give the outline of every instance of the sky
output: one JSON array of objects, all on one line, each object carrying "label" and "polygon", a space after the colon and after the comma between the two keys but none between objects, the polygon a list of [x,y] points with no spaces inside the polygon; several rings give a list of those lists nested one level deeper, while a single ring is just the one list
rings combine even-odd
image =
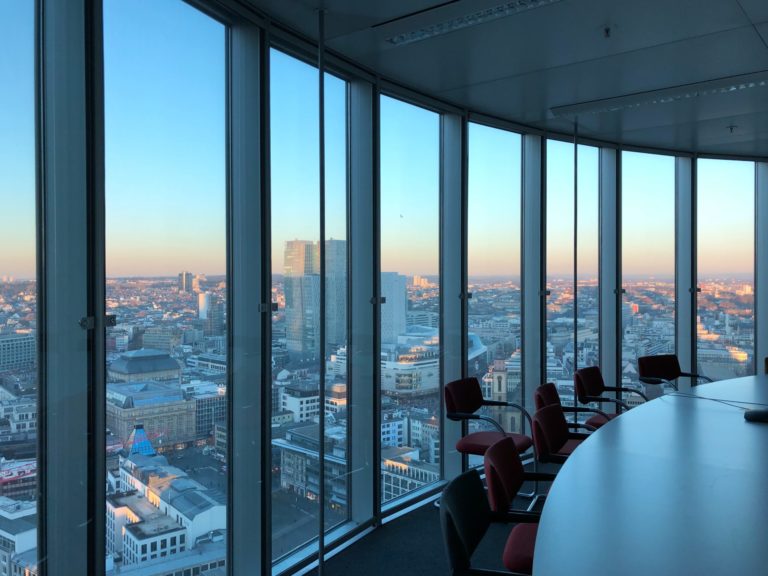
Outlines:
[{"label": "sky", "polygon": [[[213,275],[225,273],[226,197],[225,99],[225,27],[179,0],[104,0],[107,275],[174,275],[183,270]],[[437,274],[439,267],[439,115],[386,96],[381,99],[381,270],[410,274]],[[33,24],[32,0],[0,0],[0,173],[0,277],[33,278],[35,271]],[[272,49],[271,55],[272,263],[274,273],[282,273],[285,241],[293,239],[319,239],[318,75],[315,68]],[[518,276],[520,264],[520,136],[473,124],[469,136],[469,274]],[[699,269],[702,275],[751,274],[753,268],[754,182],[752,163],[703,159],[699,163]],[[623,161],[623,274],[661,277],[673,274],[674,218],[674,158],[625,151]],[[547,275],[570,275],[573,267],[573,144],[549,141],[547,171]],[[326,74],[326,237],[346,238],[346,98],[344,81]],[[578,277],[593,278],[597,270],[598,150],[579,145],[578,220]]]}]

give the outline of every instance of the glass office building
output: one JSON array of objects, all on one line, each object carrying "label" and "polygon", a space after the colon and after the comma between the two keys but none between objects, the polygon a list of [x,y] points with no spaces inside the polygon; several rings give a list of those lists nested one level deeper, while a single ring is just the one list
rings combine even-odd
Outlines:
[{"label": "glass office building", "polygon": [[[454,448],[462,427],[446,417],[443,389],[448,381],[474,375],[488,398],[519,403],[532,412],[535,387],[554,381],[565,403],[574,403],[573,373],[586,366],[600,366],[607,385],[639,388],[637,357],[675,352],[683,367],[718,380],[759,373],[768,354],[768,150],[764,137],[748,128],[768,90],[764,77],[729,78],[699,43],[703,35],[750,28],[768,18],[759,7],[701,15],[694,29],[679,32],[660,24],[653,42],[626,23],[627,36],[589,28],[574,1],[531,2],[527,9],[472,15],[464,3],[427,4],[407,1],[350,9],[346,2],[329,2],[322,12],[301,3],[252,0],[0,0],[0,488],[0,574],[140,576],[299,573],[416,505],[430,500],[468,464]],[[649,64],[679,57],[665,49],[676,41],[702,60],[683,78]],[[489,410],[509,430],[531,434],[519,411]],[[587,83],[605,73],[642,68],[622,85]],[[760,67],[742,59],[739,75],[752,74]],[[709,107],[691,121],[692,100]],[[607,8],[595,6],[588,13],[602,19]],[[723,38],[735,53],[740,43]]]}]

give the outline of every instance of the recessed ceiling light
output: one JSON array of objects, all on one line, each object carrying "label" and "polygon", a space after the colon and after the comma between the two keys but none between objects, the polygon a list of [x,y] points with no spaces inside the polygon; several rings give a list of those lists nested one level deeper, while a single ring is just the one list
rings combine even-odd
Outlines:
[{"label": "recessed ceiling light", "polygon": [[417,42],[477,25],[543,6],[559,2],[562,0],[515,0],[436,24],[430,25],[417,30],[396,35],[387,39],[389,43],[399,46]]},{"label": "recessed ceiling light", "polygon": [[748,89],[768,86],[768,71],[761,71],[755,73],[726,77],[709,81],[689,84],[605,99],[555,107],[551,108],[552,114],[557,117],[573,117],[586,114],[594,114],[626,110],[648,105],[666,104],[710,95],[723,94],[742,91]]}]

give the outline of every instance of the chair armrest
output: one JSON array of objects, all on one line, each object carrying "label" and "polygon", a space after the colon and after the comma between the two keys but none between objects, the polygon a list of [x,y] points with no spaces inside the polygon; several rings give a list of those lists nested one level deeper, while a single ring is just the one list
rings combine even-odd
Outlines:
[{"label": "chair armrest", "polygon": [[454,421],[471,420],[480,420],[488,422],[494,426],[501,434],[507,434],[498,422],[492,418],[480,414],[472,413],[451,412],[446,414],[447,418]]},{"label": "chair armrest", "polygon": [[631,388],[615,387],[605,387],[604,389],[608,391],[618,392],[625,393],[623,392],[633,393],[641,396],[644,400],[649,401],[646,395],[639,391]]},{"label": "chair armrest", "polygon": [[577,413],[592,413],[600,415],[609,418],[608,414],[599,409],[587,407],[580,407],[564,406],[563,409],[564,412]]},{"label": "chair armrest", "polygon": [[569,428],[573,428],[574,430],[579,429],[583,429],[591,432],[596,430],[596,428],[587,424],[583,423],[575,423],[569,422],[568,425]]},{"label": "chair armrest", "polygon": [[646,377],[639,377],[639,381],[640,381],[646,384],[660,385],[666,383],[670,383],[666,380],[661,378],[645,376]]},{"label": "chair armrest", "polygon": [[590,435],[588,434],[573,432],[569,432],[568,436],[570,440],[571,439],[578,439],[583,440],[589,438]]},{"label": "chair armrest", "polygon": [[480,419],[479,415],[473,413],[452,412],[446,413],[446,417],[451,420],[455,421],[470,420],[475,420]]},{"label": "chair armrest", "polygon": [[706,376],[693,373],[681,372],[681,376],[687,377],[691,378],[704,380],[706,382],[712,382],[714,381],[710,378]]},{"label": "chair armrest", "polygon": [[543,472],[530,472],[526,471],[523,475],[524,481],[544,481],[542,482],[554,481],[556,478],[556,474]]},{"label": "chair armrest", "polygon": [[538,523],[540,520],[541,514],[537,512],[529,512],[510,508],[510,509],[500,512],[492,512],[493,521],[499,522],[528,523]]},{"label": "chair armrest", "polygon": [[483,399],[483,406],[501,406],[515,408],[520,411],[528,422],[529,427],[532,434],[533,426],[532,417],[526,408],[519,404],[511,402],[490,400]]},{"label": "chair armrest", "polygon": [[[587,402],[609,402],[614,403],[617,407],[621,407],[625,410],[630,410],[629,406],[624,402],[620,400],[612,398],[604,397],[592,397],[590,396],[585,398]],[[604,412],[603,415],[608,416]]]}]

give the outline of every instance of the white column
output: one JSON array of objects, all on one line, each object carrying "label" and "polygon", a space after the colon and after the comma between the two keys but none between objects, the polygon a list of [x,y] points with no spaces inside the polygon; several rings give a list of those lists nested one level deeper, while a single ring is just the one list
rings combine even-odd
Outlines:
[{"label": "white column", "polygon": [[230,224],[229,285],[230,367],[228,445],[228,457],[231,485],[229,505],[230,522],[228,560],[234,574],[271,571],[270,533],[262,534],[268,524],[257,520],[269,515],[271,449],[269,443],[270,401],[270,342],[263,337],[265,325],[270,324],[269,225],[264,203],[268,201],[268,186],[262,172],[265,151],[260,143],[269,141],[260,119],[263,89],[266,79],[266,45],[262,46],[259,28],[245,23],[238,23],[231,28],[230,59],[230,191],[229,220]]},{"label": "white column", "polygon": [[[442,355],[442,382],[446,383],[462,377],[466,358],[464,307],[466,294],[464,244],[464,180],[465,152],[464,148],[466,125],[462,117],[455,114],[442,114],[441,119],[441,195],[440,224],[441,312],[440,339]],[[441,402],[443,418],[442,458],[444,477],[450,479],[461,473],[462,459],[455,446],[461,435],[461,424],[446,419],[441,387]]]},{"label": "white column", "polygon": [[[41,495],[38,513],[41,529],[38,557],[44,574],[52,576],[90,573],[89,567],[103,567],[104,548],[96,546],[93,557],[89,555],[89,540],[98,535],[104,522],[103,501],[104,477],[95,479],[88,469],[90,458],[103,459],[105,452],[96,453],[105,429],[94,430],[89,409],[90,387],[95,381],[89,347],[99,326],[103,328],[103,311],[98,320],[94,312],[95,299],[89,289],[89,256],[91,249],[89,234],[95,221],[90,213],[92,196],[102,190],[94,181],[100,171],[95,168],[95,157],[103,161],[103,150],[91,148],[102,141],[94,137],[96,106],[92,100],[96,69],[93,44],[92,7],[86,0],[41,0],[41,21],[39,149],[42,228],[42,275],[40,279],[41,325],[41,447],[38,477]],[[98,501],[101,492],[101,507],[90,510]]]},{"label": "white column", "polygon": [[619,191],[619,181],[620,151],[609,148],[601,148],[599,165],[600,191],[600,280],[600,368],[607,386],[617,386],[620,382],[622,334],[620,328],[622,293],[620,263],[620,235],[621,217]]},{"label": "white column", "polygon": [[[676,220],[677,224],[675,265],[676,269],[676,314],[677,334],[676,351],[683,371],[696,371],[694,349],[696,344],[695,337],[696,319],[695,224],[695,174],[696,164],[694,158],[676,157]],[[679,385],[681,389],[691,388],[688,379],[681,379]]]},{"label": "white column", "polygon": [[358,524],[369,521],[376,515],[378,498],[380,417],[376,378],[378,352],[377,347],[377,326],[375,298],[378,294],[377,224],[375,225],[376,188],[375,167],[378,160],[375,152],[378,139],[378,126],[377,95],[371,83],[354,79],[350,84],[349,110],[350,184],[349,213],[350,222],[349,283],[348,409],[350,424],[350,501],[351,519]]},{"label": "white column", "polygon": [[532,412],[534,405],[533,397],[536,387],[543,383],[543,346],[545,298],[545,285],[543,275],[544,228],[542,162],[544,143],[542,137],[535,135],[524,135],[522,143],[522,271],[522,327],[523,349],[523,404]]},{"label": "white column", "polygon": [[755,244],[756,248],[755,259],[755,324],[756,330],[755,355],[755,363],[756,373],[761,374],[766,372],[766,358],[768,358],[768,162],[757,162],[755,168],[755,209]]}]

